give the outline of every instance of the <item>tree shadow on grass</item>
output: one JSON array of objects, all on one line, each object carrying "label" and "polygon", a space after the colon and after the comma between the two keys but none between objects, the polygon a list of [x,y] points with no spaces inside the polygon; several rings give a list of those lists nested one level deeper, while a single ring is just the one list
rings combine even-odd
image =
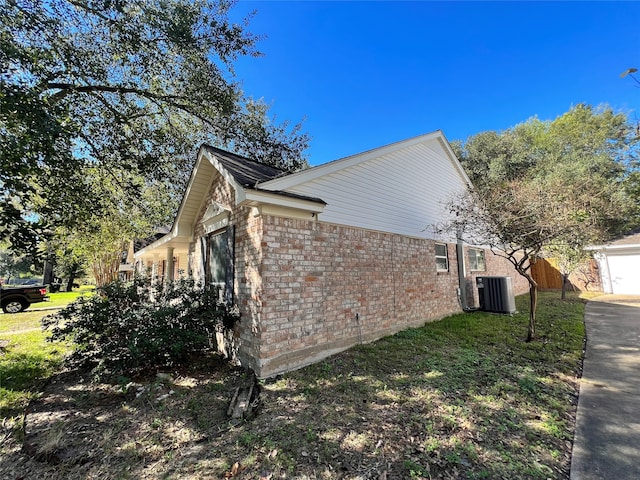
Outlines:
[{"label": "tree shadow on grass", "polygon": [[0,415],[5,418],[20,415],[30,400],[35,397],[47,381],[52,372],[59,366],[61,360],[49,354],[56,349],[31,352],[17,352],[13,350],[11,343],[7,343],[0,353],[0,387],[1,391],[0,404]]},{"label": "tree shadow on grass", "polygon": [[194,454],[200,451],[200,447],[231,427],[226,416],[227,406],[235,387],[245,381],[244,371],[230,366],[214,354],[195,369],[186,369],[131,380],[122,378],[116,383],[95,383],[89,373],[76,371],[60,373],[51,377],[40,399],[31,403],[26,412],[24,431],[20,432],[22,425],[3,426],[0,462],[0,478],[87,478],[92,477],[117,478],[143,478],[146,474],[155,479],[158,472],[147,473],[149,464],[158,463],[158,471],[168,468],[164,463],[179,451],[182,456],[188,450]]},{"label": "tree shadow on grass", "polygon": [[84,377],[55,377],[28,417],[25,441],[36,455],[29,455],[17,446],[0,460],[0,474],[13,471],[42,478],[238,478],[378,479],[433,478],[567,478],[576,398],[575,372],[582,346],[579,333],[566,340],[560,332],[567,329],[559,315],[539,325],[540,340],[526,345],[518,335],[526,332],[527,312],[520,317],[460,316],[401,333],[370,344],[358,346],[315,365],[263,382],[262,406],[255,418],[233,425],[225,415],[235,388],[246,381],[246,372],[230,367],[217,358],[190,371],[171,372],[171,378],[152,377],[127,386],[128,378],[115,385],[93,385]]}]

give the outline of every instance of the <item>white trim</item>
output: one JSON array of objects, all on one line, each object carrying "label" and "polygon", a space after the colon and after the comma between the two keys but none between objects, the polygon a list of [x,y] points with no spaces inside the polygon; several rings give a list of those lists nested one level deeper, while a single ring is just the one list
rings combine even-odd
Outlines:
[{"label": "white trim", "polygon": [[[154,250],[161,247],[166,246],[171,246],[175,248],[180,248],[186,245],[188,249],[188,243],[192,241],[190,237],[176,235],[175,232],[172,231],[167,234],[161,237],[155,241],[134,253],[134,258],[137,259],[152,252]],[[167,245],[168,243],[172,243],[171,245]]]},{"label": "white trim", "polygon": [[585,247],[585,250],[594,251],[605,251],[603,252],[610,251],[621,252],[625,251],[636,252],[640,249],[640,244],[629,244],[625,245],[601,245],[591,246]]},{"label": "white trim", "polygon": [[[448,247],[446,243],[434,241],[435,256],[436,264],[436,272],[448,272],[450,268],[450,265],[448,257]],[[438,263],[438,259],[444,259],[446,263],[446,268],[444,269],[439,268]],[[445,255],[438,255],[438,246],[443,246]]]},{"label": "white trim", "polygon": [[172,231],[157,240],[146,246],[142,248],[135,253],[135,256],[139,256],[144,254],[151,250],[153,250],[162,246],[177,237],[175,233]]},{"label": "white trim", "polygon": [[318,214],[312,212],[291,208],[278,206],[276,205],[263,204],[258,207],[254,207],[256,210],[255,216],[262,215],[268,215],[306,220],[311,220],[318,221]]},{"label": "white trim", "polygon": [[[469,262],[469,270],[472,272],[482,272],[486,271],[486,260],[485,249],[473,247],[469,247],[467,250],[467,255]],[[478,268],[477,261],[477,253],[475,253],[475,258],[474,258],[476,265],[475,269],[472,264],[471,251],[480,252],[482,257],[483,267],[482,269]]]},{"label": "white trim", "polygon": [[245,199],[241,204],[255,205],[258,204],[265,204],[302,210],[317,214],[322,212],[325,206],[324,202],[295,198],[284,195],[262,190],[255,190],[247,189],[245,192]]},{"label": "white trim", "polygon": [[211,233],[226,227],[229,225],[229,219],[230,215],[228,211],[224,211],[216,215],[208,218],[202,222],[204,227],[204,233],[207,234]]},{"label": "white trim", "polygon": [[[170,233],[177,235],[178,230],[180,229],[181,219],[188,200],[191,196],[195,181],[198,176],[198,173],[203,160],[204,155],[206,151],[205,147],[201,146],[199,150],[198,155],[186,188],[183,194],[180,206],[177,213]],[[206,196],[206,191],[203,195]]]},{"label": "white trim", "polygon": [[[187,244],[193,241],[193,232],[198,213],[192,218],[183,218],[185,210],[193,195],[198,204],[196,212],[200,212],[206,203],[208,193],[215,178],[215,174],[205,179],[206,188],[201,187],[195,188],[196,181],[200,176],[209,174],[209,172],[203,172],[203,162],[208,161],[212,168],[235,190],[235,206],[244,204],[254,206],[265,204],[281,207],[291,208],[316,215],[324,210],[324,202],[299,199],[272,192],[249,189],[244,189],[223,166],[214,153],[209,151],[206,146],[202,146],[199,151],[196,162],[171,229],[167,234],[135,253],[134,257],[139,258],[158,248],[165,246],[170,242],[176,241],[181,244]],[[204,221],[206,233],[210,233],[229,224],[229,211],[222,206],[216,204],[216,208],[208,207]]]}]

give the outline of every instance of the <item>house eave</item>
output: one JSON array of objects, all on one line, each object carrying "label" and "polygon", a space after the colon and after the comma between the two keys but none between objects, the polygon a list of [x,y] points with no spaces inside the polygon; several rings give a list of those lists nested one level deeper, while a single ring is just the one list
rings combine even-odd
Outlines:
[{"label": "house eave", "polygon": [[173,229],[171,232],[134,253],[134,258],[140,258],[146,255],[153,254],[155,250],[162,248],[187,248],[192,239],[190,237],[178,236]]},{"label": "house eave", "polygon": [[320,200],[315,200],[291,197],[284,194],[262,190],[250,189],[243,189],[244,197],[239,205],[252,206],[271,205],[275,206],[295,209],[317,214],[322,213],[326,203]]}]

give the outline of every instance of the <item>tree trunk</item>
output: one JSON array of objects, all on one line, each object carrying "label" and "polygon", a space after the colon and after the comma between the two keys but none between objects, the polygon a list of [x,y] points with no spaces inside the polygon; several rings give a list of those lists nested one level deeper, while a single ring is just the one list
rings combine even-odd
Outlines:
[{"label": "tree trunk", "polygon": [[533,341],[535,337],[536,319],[537,297],[537,284],[530,281],[530,287],[529,291],[530,295],[530,310],[528,332],[527,338],[527,342]]},{"label": "tree trunk", "polygon": [[66,289],[67,292],[71,292],[72,290],[76,272],[75,269],[71,271],[70,271],[68,280],[67,284]]},{"label": "tree trunk", "polygon": [[565,300],[566,296],[566,290],[567,282],[569,275],[567,274],[561,274],[562,280],[561,296],[561,300]]},{"label": "tree trunk", "polygon": [[114,252],[107,252],[93,259],[92,268],[97,287],[101,287],[116,280],[118,277],[118,269],[121,257],[121,250]]}]

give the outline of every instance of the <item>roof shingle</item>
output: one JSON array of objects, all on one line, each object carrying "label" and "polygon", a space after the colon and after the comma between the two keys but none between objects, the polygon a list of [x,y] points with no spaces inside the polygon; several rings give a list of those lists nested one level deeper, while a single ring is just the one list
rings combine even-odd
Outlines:
[{"label": "roof shingle", "polygon": [[282,176],[287,175],[286,171],[264,164],[255,161],[239,155],[214,147],[207,145],[203,145],[207,150],[211,152],[240,185],[244,187],[253,187],[258,183],[273,179]]},{"label": "roof shingle", "polygon": [[280,190],[268,190],[259,188],[259,183],[288,175],[287,171],[261,163],[239,155],[214,147],[207,145],[203,146],[211,153],[212,153],[229,174],[244,188],[268,192],[284,196],[326,204],[322,199],[297,194]]}]

